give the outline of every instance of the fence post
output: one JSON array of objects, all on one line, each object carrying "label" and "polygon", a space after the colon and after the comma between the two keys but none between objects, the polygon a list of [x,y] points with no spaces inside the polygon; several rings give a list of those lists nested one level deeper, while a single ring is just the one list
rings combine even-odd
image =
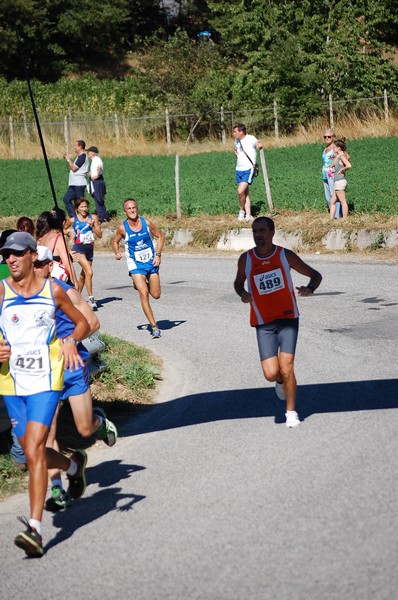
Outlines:
[{"label": "fence post", "polygon": [[26,138],[29,139],[29,134],[27,125],[26,112],[25,107],[22,107],[22,112],[24,128],[24,133]]},{"label": "fence post", "polygon": [[225,107],[221,106],[220,113],[221,128],[221,132],[222,144],[226,144],[226,138],[225,123],[224,108]]},{"label": "fence post", "polygon": [[175,177],[176,199],[176,209],[177,219],[181,219],[181,213],[180,196],[180,192],[179,171],[179,156],[180,155],[176,154],[175,165]]},{"label": "fence post", "polygon": [[329,115],[330,127],[333,131],[334,127],[334,122],[333,107],[332,96],[333,95],[329,94]]},{"label": "fence post", "polygon": [[167,108],[165,110],[166,131],[166,140],[167,146],[171,147],[171,136],[170,123],[169,112]]},{"label": "fence post", "polygon": [[273,108],[274,110],[274,122],[275,136],[275,140],[276,144],[279,144],[279,134],[278,115],[278,109],[276,100],[274,100]]},{"label": "fence post", "polygon": [[68,136],[70,141],[72,138],[72,116],[71,109],[72,108],[68,107]]},{"label": "fence post", "polygon": [[268,176],[267,172],[264,152],[263,148],[261,148],[260,153],[260,159],[262,167],[263,176],[266,193],[267,200],[270,213],[274,213],[274,208],[272,200],[271,193]]},{"label": "fence post", "polygon": [[115,112],[114,116],[115,132],[115,138],[118,143],[120,140],[120,134],[118,116],[116,112]]},{"label": "fence post", "polygon": [[68,118],[66,114],[64,117],[64,137],[66,149],[66,153],[69,153],[69,137],[68,122]]},{"label": "fence post", "polygon": [[387,123],[389,119],[389,115],[388,98],[387,91],[388,90],[384,89],[384,110],[385,122]]},{"label": "fence post", "polygon": [[125,140],[128,136],[128,130],[126,122],[126,118],[124,114],[122,114],[122,121],[124,136]]},{"label": "fence post", "polygon": [[14,135],[13,120],[11,115],[9,118],[10,143],[11,157],[14,158],[15,156],[15,144]]}]

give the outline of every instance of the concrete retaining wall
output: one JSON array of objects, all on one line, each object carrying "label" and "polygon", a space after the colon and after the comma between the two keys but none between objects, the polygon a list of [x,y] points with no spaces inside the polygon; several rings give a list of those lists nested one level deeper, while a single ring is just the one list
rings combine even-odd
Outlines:
[{"label": "concrete retaining wall", "polygon": [[[364,230],[350,231],[334,228],[320,240],[322,244],[327,250],[335,250],[342,251],[357,248],[361,250],[369,247],[378,248],[398,248],[398,230],[378,230],[368,231]],[[252,228],[237,228],[224,233],[217,242],[216,249],[223,251],[245,251],[253,247]],[[273,241],[277,244],[293,250],[310,251],[310,246],[305,240],[302,233],[287,233],[277,228]],[[194,239],[193,231],[186,229],[180,229],[172,231],[165,231],[169,245],[179,248],[190,245]],[[97,247],[99,251],[102,245],[110,242],[116,231],[112,228],[104,228],[102,240],[97,242]]]},{"label": "concrete retaining wall", "polygon": [[[371,231],[361,230],[354,232],[346,231],[339,229],[334,229],[321,239],[321,243],[329,250],[347,250],[355,247],[359,249],[364,249],[373,246],[375,249],[380,248],[396,248],[398,245],[398,230],[377,230]],[[244,228],[223,234],[217,245],[217,250],[227,250],[244,251],[253,247],[253,239],[251,229]],[[307,244],[304,241],[301,233],[289,234],[277,229],[274,238],[275,244],[280,245],[293,250],[302,250],[309,249]]]}]

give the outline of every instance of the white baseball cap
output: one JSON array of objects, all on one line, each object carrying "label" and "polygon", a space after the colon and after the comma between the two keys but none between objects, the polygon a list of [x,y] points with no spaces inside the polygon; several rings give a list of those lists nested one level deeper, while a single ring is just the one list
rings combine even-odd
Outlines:
[{"label": "white baseball cap", "polygon": [[42,245],[38,245],[37,248],[38,257],[37,260],[39,262],[43,262],[47,261],[48,262],[52,262],[53,260],[53,256],[51,250],[47,247]]}]

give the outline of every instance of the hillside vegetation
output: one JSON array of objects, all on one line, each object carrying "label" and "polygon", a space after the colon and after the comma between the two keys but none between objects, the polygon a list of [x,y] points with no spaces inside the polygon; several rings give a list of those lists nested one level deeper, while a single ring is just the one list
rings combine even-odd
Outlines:
[{"label": "hillside vegetation", "polygon": [[[305,126],[316,117],[326,118],[329,95],[336,101],[346,101],[343,110],[354,110],[362,118],[367,112],[383,110],[383,93],[386,88],[395,105],[398,86],[398,70],[394,62],[394,50],[398,29],[398,0],[371,0],[351,2],[344,0],[254,0],[250,2],[215,0],[196,0],[169,2],[158,0],[102,0],[93,20],[91,0],[67,0],[44,3],[40,0],[4,0],[0,5],[0,75],[4,78],[0,85],[0,115],[6,122],[9,116],[22,117],[23,106],[29,112],[26,86],[22,84],[25,72],[18,52],[17,31],[22,42],[26,64],[34,85],[37,105],[42,118],[61,118],[70,111],[74,121],[83,115],[101,119],[116,112],[127,117],[160,114],[167,108],[173,113],[186,114],[186,121],[175,124],[174,136],[186,136],[196,124],[195,135],[198,140],[215,130],[209,119],[221,106],[235,115],[243,107],[250,110],[270,108],[266,127],[273,125],[273,102],[277,103],[282,133],[290,132],[300,125]],[[253,129],[260,130],[253,118],[250,124]],[[199,36],[203,30],[208,30],[209,36]]]}]

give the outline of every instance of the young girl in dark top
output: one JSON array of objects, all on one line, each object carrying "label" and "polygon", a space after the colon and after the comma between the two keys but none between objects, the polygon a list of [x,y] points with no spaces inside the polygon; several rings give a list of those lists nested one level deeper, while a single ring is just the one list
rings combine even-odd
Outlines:
[{"label": "young girl in dark top", "polygon": [[346,150],[345,138],[343,138],[334,142],[334,150],[335,156],[332,162],[332,166],[334,170],[334,191],[330,205],[330,218],[334,220],[336,207],[336,201],[340,202],[342,207],[343,219],[347,219],[348,215],[348,206],[346,198],[346,191],[347,181],[345,177],[345,172],[352,167]]}]

